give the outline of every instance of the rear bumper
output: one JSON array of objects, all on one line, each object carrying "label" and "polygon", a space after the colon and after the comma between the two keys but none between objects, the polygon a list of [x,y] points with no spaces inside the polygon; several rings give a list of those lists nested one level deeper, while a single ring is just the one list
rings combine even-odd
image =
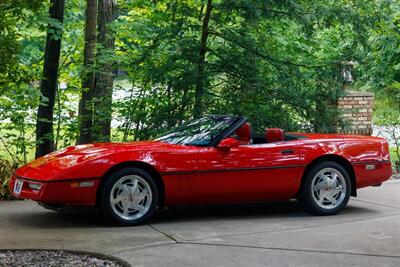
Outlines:
[{"label": "rear bumper", "polygon": [[392,169],[390,161],[379,161],[375,162],[368,162],[352,163],[356,178],[356,183],[358,189],[363,187],[376,185],[381,183],[389,179],[392,175]]},{"label": "rear bumper", "polygon": [[[13,176],[10,182],[9,189],[12,195],[17,198],[28,199],[40,202],[47,203],[54,205],[92,206],[96,205],[96,193],[100,180],[99,178],[77,179],[72,179],[57,181],[48,181],[34,180],[27,178],[14,175]],[[23,182],[22,188],[20,194],[16,194],[14,191],[14,186],[17,179]],[[40,190],[34,190],[29,187],[29,183],[40,184]],[[80,187],[81,182],[84,185],[91,185],[84,187]]]}]

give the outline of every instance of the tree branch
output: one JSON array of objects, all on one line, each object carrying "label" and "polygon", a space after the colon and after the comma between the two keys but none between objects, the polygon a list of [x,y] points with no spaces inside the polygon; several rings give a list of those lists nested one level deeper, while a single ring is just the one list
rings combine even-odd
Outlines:
[{"label": "tree branch", "polygon": [[14,156],[12,152],[9,149],[6,143],[2,137],[0,135],[0,140],[3,144],[7,152],[10,156],[13,162],[13,167],[16,167],[17,161],[16,161]]},{"label": "tree branch", "polygon": [[277,66],[273,63],[277,63],[299,67],[310,68],[319,68],[328,66],[334,64],[339,63],[336,61],[330,62],[326,64],[316,65],[312,65],[300,63],[293,62],[286,60],[276,59],[272,57],[266,55],[253,48],[247,46],[239,42],[238,42],[232,38],[228,37],[221,33],[210,29],[209,34],[215,35],[238,46],[243,49],[248,51],[263,59],[269,61],[272,65]]}]

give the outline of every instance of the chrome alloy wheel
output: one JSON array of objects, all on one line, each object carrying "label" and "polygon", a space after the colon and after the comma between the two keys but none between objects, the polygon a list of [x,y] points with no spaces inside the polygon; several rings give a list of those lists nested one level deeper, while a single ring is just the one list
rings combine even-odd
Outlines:
[{"label": "chrome alloy wheel", "polygon": [[111,190],[110,197],[110,204],[113,211],[116,215],[123,219],[128,221],[138,219],[145,215],[150,208],[152,201],[152,193],[151,188],[147,181],[138,175],[127,175],[120,178],[113,186]]},{"label": "chrome alloy wheel", "polygon": [[347,188],[345,179],[342,173],[338,170],[334,168],[324,168],[317,173],[313,178],[311,185],[311,189],[312,195],[314,200],[317,205],[324,209],[334,209],[342,203],[346,196],[346,192]]}]

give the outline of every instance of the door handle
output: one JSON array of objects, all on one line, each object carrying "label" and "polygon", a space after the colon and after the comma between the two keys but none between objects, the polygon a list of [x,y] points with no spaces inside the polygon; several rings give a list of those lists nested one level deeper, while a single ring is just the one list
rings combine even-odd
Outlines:
[{"label": "door handle", "polygon": [[285,154],[293,154],[294,152],[294,150],[290,149],[285,149],[280,151],[282,152],[280,153]]}]

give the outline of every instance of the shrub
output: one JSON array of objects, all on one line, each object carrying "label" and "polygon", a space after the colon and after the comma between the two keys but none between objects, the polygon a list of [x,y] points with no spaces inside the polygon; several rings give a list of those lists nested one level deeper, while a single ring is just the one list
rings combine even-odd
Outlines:
[{"label": "shrub", "polygon": [[400,175],[400,130],[399,132],[400,126],[400,112],[397,110],[385,109],[378,114],[377,114],[374,120],[378,128],[378,135],[383,134],[383,136],[386,136],[391,139],[394,146],[391,159],[392,160],[392,164],[394,168],[394,172],[398,175]]},{"label": "shrub", "polygon": [[8,187],[9,183],[12,173],[14,170],[14,168],[10,162],[6,160],[2,159],[0,159],[0,201],[3,200],[10,200],[14,198],[11,195]]}]

